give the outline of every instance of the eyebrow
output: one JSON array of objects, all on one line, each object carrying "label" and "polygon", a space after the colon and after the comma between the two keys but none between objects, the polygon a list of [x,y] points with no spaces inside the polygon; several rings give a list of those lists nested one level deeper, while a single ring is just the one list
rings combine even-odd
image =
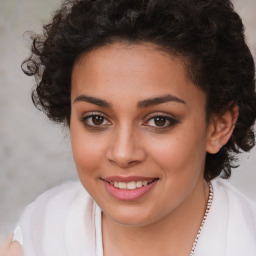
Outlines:
[{"label": "eyebrow", "polygon": [[105,100],[94,97],[83,95],[81,95],[76,98],[75,97],[74,103],[82,101],[97,105],[97,106],[107,108],[112,108],[112,105],[106,101]]},{"label": "eyebrow", "polygon": [[147,99],[144,100],[139,102],[137,106],[139,108],[144,108],[160,104],[168,102],[176,102],[184,104],[186,104],[187,103],[183,100],[173,95],[167,94],[169,95],[163,95],[165,96],[158,97]]},{"label": "eyebrow", "polygon": [[[176,102],[184,104],[186,104],[187,103],[183,100],[173,95],[167,94],[169,95],[166,95],[158,97],[146,99],[137,103],[137,108],[145,108],[156,105],[168,102]],[[76,98],[75,97],[74,103],[82,101],[97,105],[97,106],[105,108],[112,108],[112,105],[106,101],[102,99],[82,94]]]}]

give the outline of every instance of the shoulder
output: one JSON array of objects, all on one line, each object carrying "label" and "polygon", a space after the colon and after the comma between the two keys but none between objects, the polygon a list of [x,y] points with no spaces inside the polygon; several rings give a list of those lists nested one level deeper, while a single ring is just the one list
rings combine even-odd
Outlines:
[{"label": "shoulder", "polygon": [[53,202],[58,201],[58,203],[60,199],[62,199],[61,201],[63,205],[64,206],[68,204],[70,200],[71,200],[78,195],[82,193],[87,194],[86,192],[80,183],[81,182],[75,181],[69,181],[50,189],[47,191],[38,196],[36,200],[27,207],[27,209],[31,208],[40,207],[45,207],[45,206],[50,204]]},{"label": "shoulder", "polygon": [[[228,229],[230,233],[235,232],[236,236],[240,236],[244,235],[244,237],[248,236],[247,244],[250,240],[250,238],[253,238],[253,241],[256,245],[256,207],[255,203],[244,195],[234,187],[226,180],[217,179],[213,183],[214,188],[216,196],[216,203],[219,209],[215,209],[221,216],[226,215],[228,219],[227,218],[228,225],[229,223]],[[235,237],[232,234],[231,237]]]},{"label": "shoulder", "polygon": [[27,224],[36,225],[37,220],[41,220],[45,218],[52,217],[53,219],[54,215],[59,215],[59,222],[66,213],[69,208],[73,203],[76,199],[82,195],[85,200],[90,200],[90,197],[79,182],[72,182],[70,181],[58,186],[51,189],[43,193],[33,202],[26,207],[24,212],[21,218],[19,223],[20,223],[26,226]]},{"label": "shoulder", "polygon": [[256,226],[256,203],[248,198],[226,180],[220,179],[218,178],[212,182],[218,200],[222,199],[222,201],[226,201],[226,205],[228,205],[229,209],[229,211],[234,211],[234,213],[238,216],[239,214],[245,217],[251,217],[249,218]]},{"label": "shoulder", "polygon": [[198,252],[197,256],[205,255],[214,256],[218,255],[235,256],[247,255],[248,256],[256,256],[256,207],[254,202],[247,198],[227,181],[218,178],[212,181],[214,192],[213,202],[200,236]]},{"label": "shoulder", "polygon": [[[85,190],[79,182],[68,182],[57,187],[50,189],[41,195],[32,203],[26,208],[18,224],[21,229],[23,240],[23,245],[26,256],[39,254],[43,255],[66,255],[68,244],[66,244],[67,240],[71,243],[77,243],[80,237],[88,236],[95,231],[92,222],[94,207],[94,203],[89,194]],[[76,234],[76,238],[69,237],[73,235]],[[85,229],[89,234],[84,234]],[[84,228],[87,222],[87,229]]]}]

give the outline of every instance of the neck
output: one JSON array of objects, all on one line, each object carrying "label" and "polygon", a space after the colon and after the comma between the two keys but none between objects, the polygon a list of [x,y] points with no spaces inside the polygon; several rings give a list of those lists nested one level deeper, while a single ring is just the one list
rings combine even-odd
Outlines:
[{"label": "neck", "polygon": [[208,197],[208,186],[206,182],[199,182],[190,195],[171,213],[160,220],[150,224],[141,226],[128,226],[117,223],[107,216],[103,214],[103,226],[104,256],[117,256],[121,255],[126,256],[130,255],[139,256],[146,255],[148,256],[159,255],[160,250],[162,255],[177,256],[189,255],[191,249],[204,215]]}]

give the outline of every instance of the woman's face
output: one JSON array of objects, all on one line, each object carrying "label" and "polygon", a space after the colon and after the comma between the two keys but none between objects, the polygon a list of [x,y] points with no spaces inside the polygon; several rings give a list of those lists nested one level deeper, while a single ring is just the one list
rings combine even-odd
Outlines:
[{"label": "woman's face", "polygon": [[111,45],[102,47],[82,55],[74,65],[72,76],[71,103],[72,109],[71,114],[70,133],[75,164],[82,184],[96,201],[106,216],[119,223],[131,225],[145,225],[159,220],[169,215],[188,200],[196,196],[197,188],[202,186],[209,126],[207,126],[205,113],[206,99],[205,94],[189,81],[185,72],[184,65],[180,59],[157,50],[153,44],[127,45],[119,42]]}]

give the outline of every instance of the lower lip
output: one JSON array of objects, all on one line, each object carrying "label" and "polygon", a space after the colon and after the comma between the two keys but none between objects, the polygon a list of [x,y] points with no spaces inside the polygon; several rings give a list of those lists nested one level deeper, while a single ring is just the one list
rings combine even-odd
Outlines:
[{"label": "lower lip", "polygon": [[136,200],[137,199],[143,196],[149,192],[154,186],[157,182],[158,180],[155,181],[145,186],[131,190],[126,190],[117,188],[105,181],[104,182],[105,187],[108,192],[114,197],[119,200],[128,201]]}]

